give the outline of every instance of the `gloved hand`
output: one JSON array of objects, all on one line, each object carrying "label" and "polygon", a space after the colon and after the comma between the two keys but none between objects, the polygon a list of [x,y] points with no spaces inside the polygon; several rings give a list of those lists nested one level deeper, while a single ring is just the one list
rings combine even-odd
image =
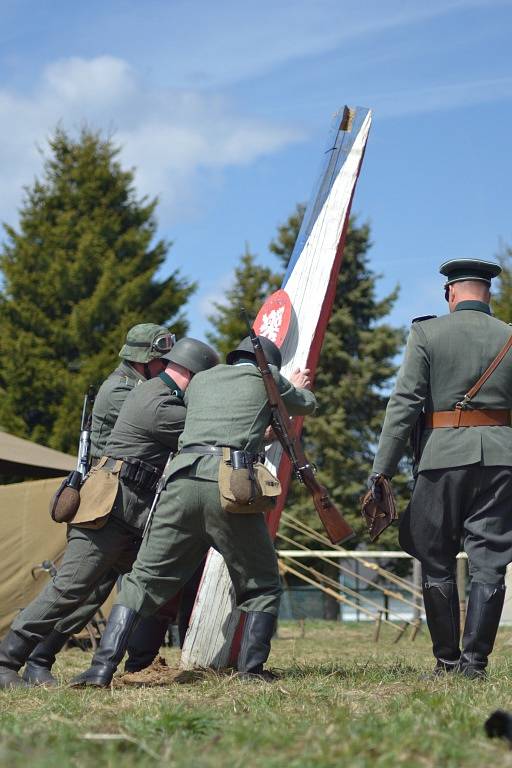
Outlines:
[{"label": "gloved hand", "polygon": [[374,502],[378,503],[382,502],[383,496],[382,489],[377,482],[382,475],[378,473],[373,473],[368,477],[367,484],[367,488],[371,491]]}]

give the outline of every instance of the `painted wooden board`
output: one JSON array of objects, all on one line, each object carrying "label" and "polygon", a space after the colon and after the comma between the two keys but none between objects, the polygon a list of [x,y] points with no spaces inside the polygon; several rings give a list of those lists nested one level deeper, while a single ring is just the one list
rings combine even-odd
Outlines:
[{"label": "painted wooden board", "polygon": [[[259,314],[255,326],[256,332],[273,339],[280,345],[283,358],[282,375],[287,376],[296,368],[308,367],[315,371],[334,299],[353,194],[362,163],[371,123],[371,111],[366,108],[345,108],[335,115],[319,177],[305,215],[281,289],[285,291],[291,303],[291,314],[289,318],[286,299],[280,302],[276,293]],[[218,553],[210,551],[182,652],[181,664],[183,668],[210,667],[222,668],[237,657],[235,634],[240,622],[240,612],[235,609],[233,590],[224,561]],[[267,452],[268,466],[278,472],[284,489],[278,505],[267,522],[271,535],[275,536],[290,480],[290,467],[280,445],[276,443]],[[295,428],[300,431],[302,423],[299,419]]]}]

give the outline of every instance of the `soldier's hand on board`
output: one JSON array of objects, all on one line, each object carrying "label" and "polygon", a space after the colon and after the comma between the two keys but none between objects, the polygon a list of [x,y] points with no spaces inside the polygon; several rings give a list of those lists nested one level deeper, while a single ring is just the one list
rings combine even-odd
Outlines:
[{"label": "soldier's hand on board", "polygon": [[277,440],[277,436],[272,426],[270,426],[265,430],[264,437],[264,444],[266,445],[270,444],[276,440]]},{"label": "soldier's hand on board", "polygon": [[290,382],[297,388],[307,389],[311,389],[310,369],[308,368],[303,369],[297,368],[292,373],[289,378]]}]

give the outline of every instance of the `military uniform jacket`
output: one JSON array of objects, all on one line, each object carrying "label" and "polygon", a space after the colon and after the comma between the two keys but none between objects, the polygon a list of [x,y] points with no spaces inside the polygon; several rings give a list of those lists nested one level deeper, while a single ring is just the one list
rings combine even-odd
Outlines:
[{"label": "military uniform jacket", "polygon": [[[165,372],[155,378],[145,382],[131,391],[126,398],[105,448],[105,455],[118,459],[133,458],[142,460],[163,471],[170,453],[177,451],[178,439],[183,429],[186,411],[182,393],[175,383]],[[120,491],[111,513],[135,529],[143,528],[154,496],[154,491],[135,490],[120,480]]]},{"label": "military uniform jacket", "polygon": [[[512,333],[512,327],[492,316],[487,305],[477,301],[462,301],[451,314],[412,324],[402,365],[387,407],[385,419],[372,472],[393,476],[406,447],[411,430],[423,409],[427,412],[452,410],[484,372],[505,344]],[[422,441],[422,452],[418,471],[448,468],[478,463],[487,466],[512,466],[512,428],[505,426],[425,429]],[[473,409],[512,409],[512,353],[510,351],[468,406]]]},{"label": "military uniform jacket", "polygon": [[123,361],[108,377],[99,388],[95,401],[92,414],[91,445],[91,459],[98,459],[105,454],[106,443],[116,422],[120,410],[128,394],[137,386],[146,380],[144,376],[138,372],[127,362]]},{"label": "military uniform jacket", "polygon": [[[184,430],[179,442],[179,448],[195,445],[227,446],[256,453],[262,450],[264,433],[270,423],[271,413],[261,373],[255,365],[246,363],[237,365],[218,365],[211,369],[195,375],[185,394],[187,413]],[[286,407],[290,415],[311,414],[316,410],[316,399],[311,391],[296,388],[271,365],[271,369]],[[171,462],[168,477],[185,467],[193,467],[192,474],[200,479],[218,480],[219,456],[199,456],[193,453],[182,453]]]}]

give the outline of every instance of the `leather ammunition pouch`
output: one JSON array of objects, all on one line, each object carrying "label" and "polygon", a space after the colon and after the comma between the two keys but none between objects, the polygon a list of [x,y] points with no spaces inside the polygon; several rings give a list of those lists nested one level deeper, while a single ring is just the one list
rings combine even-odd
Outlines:
[{"label": "leather ammunition pouch", "polygon": [[136,458],[123,457],[122,464],[119,477],[131,487],[150,492],[155,492],[161,475],[161,471],[148,463]]},{"label": "leather ammunition pouch", "polygon": [[221,505],[225,512],[247,514],[265,512],[272,508],[281,492],[281,485],[279,481],[265,466],[260,455],[232,449],[228,447],[222,447],[222,456],[219,466],[219,473],[218,477]]},{"label": "leather ammunition pouch", "polygon": [[119,477],[123,461],[109,458],[110,457],[102,457],[95,467],[88,474],[81,488],[80,494],[81,500],[79,509],[72,521],[73,525],[90,528],[102,528],[107,522],[119,489]]}]

